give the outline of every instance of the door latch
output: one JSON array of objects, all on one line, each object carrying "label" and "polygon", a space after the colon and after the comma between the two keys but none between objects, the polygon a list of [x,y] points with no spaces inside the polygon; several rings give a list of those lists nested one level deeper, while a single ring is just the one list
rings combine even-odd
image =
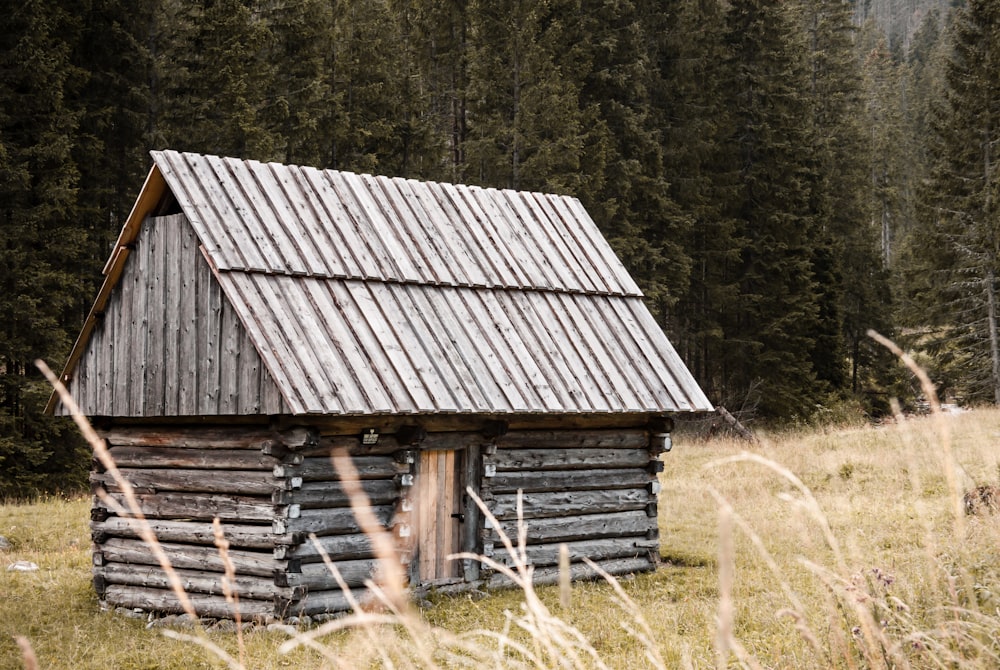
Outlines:
[{"label": "door latch", "polygon": [[452,515],[451,513],[451,518],[456,519],[461,523],[465,523],[465,514],[463,513],[453,513]]}]

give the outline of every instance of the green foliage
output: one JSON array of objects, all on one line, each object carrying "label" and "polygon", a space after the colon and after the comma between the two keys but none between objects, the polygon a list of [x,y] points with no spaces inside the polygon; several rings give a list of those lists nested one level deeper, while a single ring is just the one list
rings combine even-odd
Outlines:
[{"label": "green foliage", "polygon": [[272,103],[266,97],[273,79],[275,64],[264,57],[272,47],[273,38],[252,4],[236,0],[222,0],[204,3],[185,0],[163,0],[154,24],[156,31],[152,40],[156,69],[156,99],[154,103],[154,146],[212,154],[251,157],[266,160],[279,157],[279,139],[265,123],[265,107]]},{"label": "green foliage", "polygon": [[1000,9],[995,3],[972,0],[956,16],[952,42],[954,51],[947,62],[945,102],[933,115],[928,153],[934,160],[923,193],[922,226],[911,238],[911,254],[924,254],[920,268],[926,275],[923,284],[929,292],[914,304],[923,323],[937,328],[930,341],[941,362],[952,361],[960,379],[957,391],[962,398],[1000,402],[1000,336],[997,275],[1000,271],[1000,220],[995,197],[1000,184],[995,155],[1000,139],[1000,89],[995,74],[1000,64],[1000,34],[995,30],[1000,18]]},{"label": "green foliage", "polygon": [[327,165],[336,169],[397,174],[404,161],[403,148],[411,137],[402,127],[404,115],[401,110],[409,104],[404,92],[408,82],[400,36],[402,27],[388,2],[372,2],[368,3],[339,3],[334,19],[332,56],[328,66],[335,103],[328,131],[331,135],[328,146]]},{"label": "green foliage", "polygon": [[[866,336],[864,320],[885,310],[885,305],[865,298],[882,296],[877,289],[852,291],[854,300],[848,300],[848,292],[862,284],[866,288],[877,284],[879,261],[864,205],[867,183],[865,130],[861,122],[861,91],[852,39],[853,35],[849,6],[838,0],[810,0],[801,3],[798,21],[806,36],[810,146],[813,166],[809,185],[810,209],[814,230],[812,264],[817,286],[818,316],[810,358],[820,383],[830,389],[846,388],[848,372],[844,362]],[[857,372],[851,375],[856,386]]]},{"label": "green foliage", "polygon": [[57,362],[65,357],[87,297],[82,269],[88,267],[89,232],[76,223],[79,174],[73,155],[74,140],[84,113],[72,103],[86,74],[72,63],[73,41],[81,24],[69,13],[48,3],[28,2],[9,9],[0,37],[0,196],[0,315],[0,410],[0,495],[27,495],[42,490],[65,490],[82,486],[89,459],[80,458],[78,438],[67,437],[66,425],[41,416],[48,394],[32,362],[38,357]]},{"label": "green foliage", "polygon": [[731,315],[740,309],[738,281],[734,270],[747,239],[739,234],[732,208],[739,183],[738,165],[730,138],[734,132],[733,109],[726,96],[727,71],[721,6],[714,2],[678,2],[664,3],[649,32],[657,37],[653,61],[658,78],[653,89],[654,112],[662,134],[664,173],[672,200],[689,219],[682,245],[692,264],[687,284],[673,287],[674,294],[681,296],[675,305],[655,305],[675,346],[710,397],[726,405],[739,408],[744,392],[729,390],[727,362],[739,357],[739,344],[728,338],[725,329]]},{"label": "green foliage", "polygon": [[[901,223],[893,227],[893,287],[896,304],[897,322],[910,333],[906,339],[916,349],[931,356],[924,356],[922,362],[933,374],[943,393],[950,393],[960,376],[957,369],[947,360],[953,357],[944,351],[948,346],[932,335],[947,319],[946,301],[941,301],[938,289],[947,283],[942,262],[951,263],[947,252],[949,245],[939,234],[934,207],[930,200],[932,192],[930,176],[937,151],[936,142],[932,129],[942,108],[945,86],[945,69],[952,48],[943,17],[936,11],[927,16],[914,36],[906,63],[895,64],[886,52],[885,58],[899,70],[896,97],[892,104],[902,116],[898,131],[892,132],[892,124],[879,136],[888,135],[884,142],[887,153],[903,165],[896,170],[903,178],[888,180],[893,186],[885,192],[901,199]],[[890,150],[893,146],[906,148],[903,152]]]},{"label": "green foliage", "polygon": [[465,147],[467,175],[471,181],[493,186],[561,192],[575,192],[580,181],[583,128],[579,106],[580,82],[571,72],[587,56],[572,38],[579,35],[580,2],[514,0],[510,2],[476,3],[471,6],[469,65],[469,114],[474,119]]},{"label": "green foliage", "polygon": [[[892,360],[864,334],[871,328],[898,338],[897,319],[929,346],[945,379],[968,396],[988,397],[984,363],[989,338],[982,309],[992,226],[979,146],[993,146],[983,118],[993,104],[991,3],[969,2],[948,79],[943,66],[952,47],[941,2],[912,2],[889,18],[866,2],[752,0],[435,0],[302,0],[294,3],[253,0],[85,0],[75,3],[10,3],[0,35],[0,284],[0,374],[4,383],[7,451],[40,455],[58,449],[37,436],[20,442],[27,389],[37,378],[31,363],[39,355],[58,366],[90,305],[103,263],[149,167],[148,149],[161,147],[394,175],[578,195],[643,289],[649,306],[714,402],[753,409],[776,421],[806,420],[817,408],[859,404],[878,414],[900,387]],[[882,33],[920,10],[927,16],[917,31]]]},{"label": "green foliage", "polygon": [[[80,113],[78,126],[72,137],[71,155],[78,171],[74,227],[86,231],[90,243],[78,272],[87,287],[87,302],[96,289],[98,273],[131,208],[137,191],[147,172],[148,125],[152,94],[150,83],[153,62],[145,42],[153,13],[154,0],[89,0],[74,4],[77,27],[71,59],[80,72],[80,80],[72,92],[71,103]],[[80,304],[81,311],[90,305]]]},{"label": "green foliage", "polygon": [[267,85],[268,98],[261,108],[261,121],[274,136],[276,153],[282,162],[301,165],[320,166],[325,165],[330,140],[328,131],[332,110],[331,102],[332,94],[326,63],[334,47],[333,22],[333,5],[325,0],[306,0],[292,3],[268,3],[262,7],[260,20],[270,37],[259,58],[271,65],[273,75]]},{"label": "green foliage", "polygon": [[[27,382],[12,387],[13,379],[8,374],[0,385],[0,399],[6,400],[0,413],[0,499],[22,499],[34,497],[40,494],[75,493],[86,489],[91,460],[88,446],[71,420],[46,417],[42,413],[51,389],[44,380]],[[16,398],[20,404],[11,403],[10,398]]]},{"label": "green foliage", "polygon": [[657,54],[651,50],[658,21],[662,21],[664,8],[654,2],[625,3],[603,0],[583,3],[584,17],[580,30],[585,52],[591,56],[583,77],[579,104],[588,113],[583,125],[594,130],[586,137],[584,157],[581,166],[587,176],[577,193],[643,290],[650,307],[663,316],[687,289],[692,260],[682,244],[693,221],[671,198],[667,182],[663,132],[655,103],[665,83],[653,66]]},{"label": "green foliage", "polygon": [[728,86],[735,113],[733,141],[736,146],[740,187],[732,206],[740,237],[745,239],[735,271],[739,290],[739,309],[730,319],[727,336],[743,342],[738,360],[732,361],[729,383],[737,388],[749,389],[759,383],[759,408],[769,416],[807,415],[823,394],[811,358],[820,321],[819,290],[813,256],[821,230],[810,207],[810,183],[815,177],[811,157],[809,127],[802,121],[809,118],[808,102],[802,94],[808,87],[801,38],[783,4],[750,0],[732,2],[726,16],[726,42],[729,48],[731,72]]}]

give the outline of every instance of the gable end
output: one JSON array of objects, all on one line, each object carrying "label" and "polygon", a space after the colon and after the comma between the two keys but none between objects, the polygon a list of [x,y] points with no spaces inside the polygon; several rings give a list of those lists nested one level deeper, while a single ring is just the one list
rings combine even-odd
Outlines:
[{"label": "gable end", "polygon": [[183,214],[146,218],[118,281],[92,331],[68,385],[85,415],[128,417],[269,414],[284,413],[285,404],[232,306],[227,302],[202,253],[194,231]]}]

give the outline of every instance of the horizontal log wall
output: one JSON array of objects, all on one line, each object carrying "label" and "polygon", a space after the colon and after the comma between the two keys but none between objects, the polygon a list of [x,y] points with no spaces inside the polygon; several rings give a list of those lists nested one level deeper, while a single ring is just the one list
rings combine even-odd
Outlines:
[{"label": "horizontal log wall", "polygon": [[[371,541],[361,531],[328,454],[335,448],[348,449],[376,517],[396,538],[399,561],[411,563],[414,469],[421,449],[466,449],[470,466],[467,475],[493,516],[494,522],[475,512],[470,501],[465,528],[479,553],[510,564],[499,534],[516,540],[518,532],[518,494],[527,531],[526,554],[539,584],[557,579],[560,544],[567,544],[574,578],[594,576],[582,559],[589,558],[613,575],[655,568],[658,555],[657,504],[659,453],[644,428],[515,430],[498,437],[475,432],[431,433],[408,431],[380,436],[376,444],[363,444],[361,434],[339,435],[297,427],[280,432],[259,426],[128,426],[103,433],[124,477],[134,487],[139,506],[199,612],[206,616],[233,616],[220,586],[224,565],[215,543],[212,519],[220,518],[236,573],[235,587],[244,616],[292,616],[345,610],[350,604],[324,563],[324,556],[335,562],[345,582],[360,598],[366,581],[378,575]],[[121,483],[99,468],[91,476],[93,486],[106,492],[105,499],[95,497],[91,526],[95,546],[93,583],[108,605],[180,612],[180,605],[160,565],[143,541],[132,512],[119,513],[126,500]],[[478,569],[463,572],[467,585],[505,586],[504,576]]]},{"label": "horizontal log wall", "polygon": [[[650,446],[649,433],[643,429],[616,429],[608,430],[527,430],[510,432],[485,449],[481,493],[496,522],[487,520],[481,531],[483,553],[505,564],[514,564],[502,542],[501,533],[516,545],[519,530],[518,501],[520,496],[521,517],[527,533],[526,556],[536,568],[534,577],[537,584],[556,579],[560,544],[567,543],[574,578],[594,575],[582,562],[587,557],[612,574],[653,569],[658,561],[657,484],[656,474],[661,468],[658,449]],[[487,586],[504,585],[508,580],[499,574],[486,577]]]},{"label": "horizontal log wall", "polygon": [[113,429],[102,433],[118,466],[118,478],[97,466],[90,478],[95,491],[91,527],[94,544],[94,587],[108,606],[171,612],[181,612],[181,605],[160,563],[142,538],[135,510],[128,510],[122,478],[132,487],[141,512],[200,615],[234,617],[221,586],[226,566],[217,546],[212,520],[219,517],[228,546],[226,553],[236,571],[235,588],[244,617],[286,616],[345,610],[350,604],[323,561],[323,553],[336,562],[343,580],[361,596],[365,580],[372,578],[376,570],[371,542],[361,531],[329,456],[329,449],[343,446],[363,453],[352,458],[377,518],[387,526],[391,523],[411,468],[393,440],[383,441],[394,450],[364,450],[357,435],[322,440],[315,430],[292,429],[280,432],[253,426],[172,427],[159,425]]},{"label": "horizontal log wall", "polygon": [[[625,558],[600,561],[595,561],[603,571],[611,575],[616,576],[648,571],[656,567],[646,556],[635,558]],[[537,568],[533,575],[533,583],[537,585],[549,585],[558,583],[560,572],[558,567]],[[573,563],[570,567],[570,576],[572,580],[591,579],[598,577],[599,573],[588,565],[583,563]],[[490,576],[486,584],[488,588],[510,587],[513,583],[504,575],[499,573]]]}]

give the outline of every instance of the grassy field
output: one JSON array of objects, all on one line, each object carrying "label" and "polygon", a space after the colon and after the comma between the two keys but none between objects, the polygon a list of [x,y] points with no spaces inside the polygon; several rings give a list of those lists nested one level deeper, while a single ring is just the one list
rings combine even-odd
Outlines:
[{"label": "grassy field", "polygon": [[[14,544],[2,557],[4,566],[19,559],[39,564],[38,572],[0,572],[0,668],[24,668],[15,636],[29,640],[41,668],[236,668],[240,658],[247,668],[385,667],[382,649],[395,667],[534,667],[989,668],[1000,667],[1000,513],[965,514],[961,494],[977,486],[1000,482],[1000,410],[979,411],[913,420],[901,426],[863,427],[767,437],[755,446],[725,441],[679,443],[664,458],[660,515],[663,567],[655,573],[621,579],[618,590],[605,582],[573,584],[570,607],[561,606],[558,588],[501,592],[485,598],[435,597],[432,605],[389,622],[308,639],[299,635],[299,647],[284,653],[290,631],[256,629],[244,635],[242,652],[236,634],[182,629],[198,641],[172,639],[144,622],[100,612],[89,582],[88,500],[50,500],[27,505],[0,505],[0,533]],[[215,643],[235,660],[228,664],[204,648]]]}]

